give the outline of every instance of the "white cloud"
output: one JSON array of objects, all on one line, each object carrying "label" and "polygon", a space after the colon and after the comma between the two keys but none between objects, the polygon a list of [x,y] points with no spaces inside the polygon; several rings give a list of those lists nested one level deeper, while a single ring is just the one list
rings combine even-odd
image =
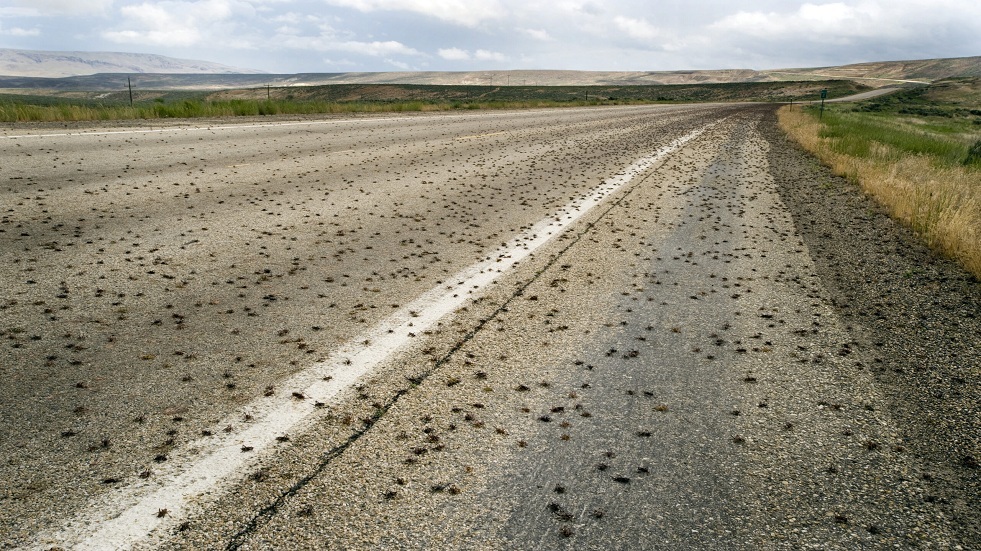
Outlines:
[{"label": "white cloud", "polygon": [[[263,18],[267,21],[292,25],[302,25],[300,24],[313,25],[322,28],[331,28],[330,21],[335,20],[332,18],[323,17],[318,14],[303,13],[295,12],[285,12],[277,15]],[[256,12],[260,13],[261,10],[257,9]]]},{"label": "white cloud", "polygon": [[305,50],[321,52],[345,52],[383,58],[396,55],[423,56],[421,52],[396,41],[374,41],[370,42],[351,40],[340,40],[332,32],[325,32],[317,36],[280,35],[273,39],[273,43],[291,50]]},{"label": "white cloud", "polygon": [[395,55],[409,55],[414,56],[422,54],[416,50],[396,41],[377,41],[371,42],[347,41],[338,43],[333,44],[331,49],[342,51],[346,51],[370,56],[379,57]]},{"label": "white cloud", "polygon": [[326,0],[328,4],[340,7],[352,8],[364,12],[389,11],[409,11],[452,23],[469,27],[474,27],[487,20],[501,19],[508,14],[498,0],[480,0],[476,1],[466,0]]},{"label": "white cloud", "polygon": [[451,61],[466,61],[470,60],[487,61],[507,61],[508,57],[503,53],[491,51],[483,49],[478,49],[472,53],[466,50],[458,48],[449,48],[447,49],[438,49],[437,54],[443,59]]},{"label": "white cloud", "polygon": [[152,43],[165,43],[172,39],[174,43],[184,45],[193,44],[201,36],[198,29],[199,19],[196,17],[180,16],[196,10],[197,4],[177,3],[158,5],[145,3],[143,4],[123,7],[120,12],[137,30],[130,29],[121,31],[115,35],[132,39],[142,37]]},{"label": "white cloud", "polygon": [[72,16],[87,15],[104,15],[113,4],[115,0],[4,0],[8,7],[13,9],[22,8],[21,14],[29,16],[40,17],[74,15]]},{"label": "white cloud", "polygon": [[591,2],[587,2],[577,6],[577,10],[584,14],[592,16],[598,16],[603,15],[604,11],[603,7],[599,4]]},{"label": "white cloud", "polygon": [[823,3],[809,2],[770,11],[744,9],[702,26],[696,34],[697,50],[708,60],[723,60],[731,66],[754,67],[758,68],[831,65],[867,61],[976,55],[981,43],[981,5],[973,0],[840,0]]},{"label": "white cloud", "polygon": [[407,63],[396,60],[386,58],[384,61],[395,67],[404,71],[409,71],[412,67]]},{"label": "white cloud", "polygon": [[508,57],[502,53],[496,52],[480,49],[478,49],[474,54],[474,58],[478,60],[485,61],[507,61]]},{"label": "white cloud", "polygon": [[287,13],[280,14],[270,18],[268,20],[278,23],[293,25],[301,24],[308,16],[299,13],[291,12],[285,12]]},{"label": "white cloud", "polygon": [[360,65],[353,61],[346,58],[338,59],[327,58],[323,58],[320,60],[324,66],[333,67],[356,67]]},{"label": "white cloud", "polygon": [[884,21],[882,11],[875,2],[863,2],[853,6],[840,2],[820,4],[802,4],[795,12],[788,13],[768,12],[738,12],[710,25],[710,29],[733,32],[760,37],[790,37],[794,36],[811,37],[818,35],[829,37],[852,36],[873,36],[888,33],[892,30],[883,26]]},{"label": "white cloud", "polygon": [[236,38],[230,27],[237,26],[235,20],[246,20],[255,14],[250,3],[237,0],[202,0],[192,1],[173,0],[153,3],[148,2],[120,7],[119,12],[124,19],[123,30],[104,31],[101,36],[113,42],[175,46],[188,46],[219,43],[225,46],[249,48],[248,40],[241,37]]},{"label": "white cloud", "polygon": [[446,49],[439,49],[437,53],[440,57],[447,60],[456,61],[468,60],[471,59],[470,53],[459,48],[450,48]]},{"label": "white cloud", "polygon": [[536,40],[544,42],[548,42],[554,40],[552,36],[546,30],[542,29],[534,29],[527,28],[523,29],[517,29],[521,32],[527,35]]},{"label": "white cloud", "polygon": [[628,36],[639,41],[649,42],[654,41],[662,37],[664,33],[657,27],[649,23],[644,19],[629,18],[622,16],[616,16],[613,20],[616,27]]},{"label": "white cloud", "polygon": [[41,31],[37,28],[29,29],[25,29],[17,27],[12,27],[12,28],[0,30],[0,35],[3,35],[15,37],[33,37],[41,35]]},{"label": "white cloud", "polygon": [[800,40],[812,42],[824,41],[842,43],[864,39],[869,40],[923,39],[927,33],[959,27],[981,27],[981,7],[977,2],[958,0],[862,0],[846,2],[842,1],[819,4],[803,3],[794,11],[783,12],[741,11],[726,17],[708,26],[709,31],[731,32],[767,40]]}]

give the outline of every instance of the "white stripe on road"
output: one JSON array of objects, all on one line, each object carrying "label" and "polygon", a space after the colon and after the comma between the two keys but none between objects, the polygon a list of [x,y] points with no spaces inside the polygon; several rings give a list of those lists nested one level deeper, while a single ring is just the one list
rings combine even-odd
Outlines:
[{"label": "white stripe on road", "polygon": [[[226,433],[216,428],[212,436],[190,443],[183,451],[173,453],[167,462],[150,479],[109,492],[89,505],[57,533],[39,537],[36,548],[48,548],[53,545],[75,549],[128,549],[141,544],[150,544],[153,537],[166,537],[167,530],[189,514],[191,508],[205,505],[257,463],[261,452],[277,446],[276,437],[284,435],[319,412],[314,402],[328,404],[342,392],[410,342],[414,334],[421,334],[460,307],[555,236],[562,232],[613,193],[718,122],[688,134],[658,149],[602,183],[589,194],[542,220],[482,260],[457,274],[446,283],[432,289],[333,353],[328,360],[304,370],[278,386],[288,392],[295,389],[305,397],[301,401],[287,393],[257,399],[217,425],[221,427],[238,423],[246,413],[254,420],[239,432]],[[252,453],[243,453],[242,446],[252,446]]]}]

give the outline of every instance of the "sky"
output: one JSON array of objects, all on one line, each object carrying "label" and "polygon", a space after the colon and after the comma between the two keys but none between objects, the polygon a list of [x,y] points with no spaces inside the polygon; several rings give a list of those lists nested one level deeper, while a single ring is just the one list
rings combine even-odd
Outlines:
[{"label": "sky", "polygon": [[543,69],[642,71],[701,69],[766,69],[839,65],[848,63],[981,55],[981,3],[977,0],[852,0],[803,2],[780,0],[119,0],[0,0],[0,47],[35,50],[136,52],[207,61],[273,73],[372,71],[441,71]]}]

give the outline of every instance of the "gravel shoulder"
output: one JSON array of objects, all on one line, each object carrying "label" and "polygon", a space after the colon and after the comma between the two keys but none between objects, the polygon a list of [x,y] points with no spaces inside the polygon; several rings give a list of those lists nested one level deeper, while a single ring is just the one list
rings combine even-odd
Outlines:
[{"label": "gravel shoulder", "polygon": [[921,243],[912,232],[892,220],[878,204],[864,195],[856,184],[836,176],[781,135],[769,114],[763,131],[771,146],[769,159],[781,198],[789,209],[803,241],[807,244],[825,293],[854,339],[871,352],[871,363],[853,368],[870,372],[899,431],[900,445],[920,466],[916,475],[929,488],[924,499],[952,519],[959,542],[967,549],[981,546],[981,517],[979,513],[981,440],[981,283],[950,260],[940,258]]}]

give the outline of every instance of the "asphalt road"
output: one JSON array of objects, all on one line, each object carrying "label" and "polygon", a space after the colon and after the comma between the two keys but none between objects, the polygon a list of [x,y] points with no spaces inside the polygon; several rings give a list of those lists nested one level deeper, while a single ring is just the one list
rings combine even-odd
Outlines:
[{"label": "asphalt road", "polygon": [[651,106],[242,123],[220,121],[162,128],[6,129],[0,139],[3,352],[0,421],[0,541],[9,546],[83,548],[719,548],[951,547],[959,540],[947,517],[929,502],[916,460],[903,453],[898,428],[870,374],[854,367],[870,361],[825,296],[812,259],[774,185],[761,127],[768,106]]}]

